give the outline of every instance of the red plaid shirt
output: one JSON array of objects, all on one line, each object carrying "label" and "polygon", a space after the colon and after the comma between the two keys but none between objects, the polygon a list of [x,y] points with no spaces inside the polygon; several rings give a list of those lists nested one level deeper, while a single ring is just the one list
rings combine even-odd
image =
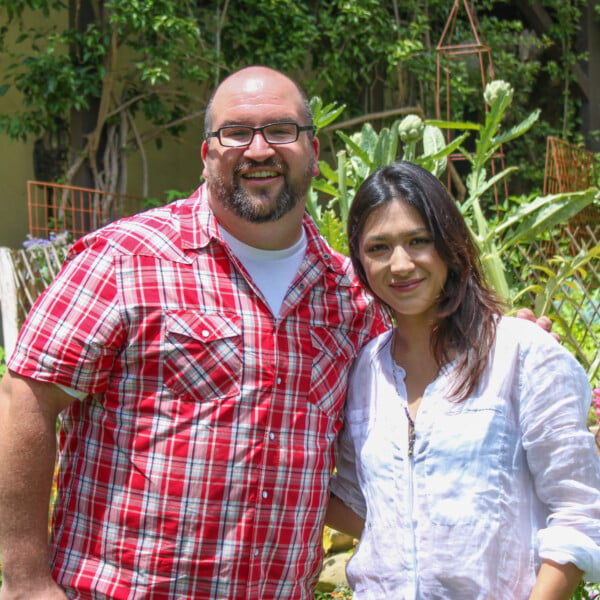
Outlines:
[{"label": "red plaid shirt", "polygon": [[30,313],[8,367],[34,379],[57,383],[90,393],[84,401],[75,401],[63,415],[57,504],[53,520],[53,565],[55,578],[72,598],[91,599],[311,599],[322,561],[321,534],[333,460],[332,444],[340,428],[348,368],[358,349],[388,324],[358,285],[345,258],[333,252],[319,236],[313,223],[306,217],[307,255],[285,299],[279,318],[274,318],[261,294],[223,242],[201,187],[191,198],[115,223],[77,242],[60,276]]}]

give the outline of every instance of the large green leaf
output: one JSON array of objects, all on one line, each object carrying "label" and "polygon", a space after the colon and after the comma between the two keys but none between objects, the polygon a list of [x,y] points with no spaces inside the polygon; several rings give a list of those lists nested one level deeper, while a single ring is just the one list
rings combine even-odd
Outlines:
[{"label": "large green leaf", "polygon": [[341,115],[345,109],[345,105],[337,105],[337,103],[330,103],[324,106],[322,99],[318,96],[311,98],[310,103],[311,109],[313,113],[314,123],[318,131],[326,127],[336,120]]},{"label": "large green leaf", "polygon": [[351,137],[343,133],[344,132],[336,131],[337,135],[343,140],[351,155],[359,156],[361,160],[366,163],[370,163],[371,159],[368,151],[369,149],[367,144],[363,144],[359,142],[354,141]]},{"label": "large green leaf", "polygon": [[594,201],[595,198],[600,198],[600,193],[596,187],[583,191],[551,195],[539,198],[529,206],[524,205],[509,219],[505,225],[497,228],[496,233],[500,233],[508,225],[519,223],[515,230],[507,231],[502,240],[501,251],[506,250],[517,243],[533,240],[538,234],[551,229],[558,224],[566,221]]},{"label": "large green leaf", "polygon": [[499,146],[521,136],[529,130],[535,123],[538,119],[541,113],[541,110],[535,110],[524,120],[522,122],[506,131],[493,138],[493,143],[498,146]]}]

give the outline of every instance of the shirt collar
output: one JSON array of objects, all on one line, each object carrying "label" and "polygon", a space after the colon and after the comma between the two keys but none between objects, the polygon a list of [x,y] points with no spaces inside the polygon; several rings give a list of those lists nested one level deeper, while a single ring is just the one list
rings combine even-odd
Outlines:
[{"label": "shirt collar", "polygon": [[206,184],[202,184],[190,197],[182,201],[180,208],[180,232],[182,243],[182,248],[185,250],[200,249],[208,245],[213,238],[220,239],[217,222],[212,212],[209,207],[207,199]]},{"label": "shirt collar", "polygon": [[[204,183],[188,198],[182,201],[179,210],[180,214],[182,249],[187,250],[205,248],[213,239],[222,240],[216,219],[208,204],[206,183]],[[313,258],[323,263],[328,268],[340,275],[348,275],[348,263],[335,253],[320,234],[316,225],[309,215],[305,213],[303,223],[307,238],[307,256],[310,252]]]}]

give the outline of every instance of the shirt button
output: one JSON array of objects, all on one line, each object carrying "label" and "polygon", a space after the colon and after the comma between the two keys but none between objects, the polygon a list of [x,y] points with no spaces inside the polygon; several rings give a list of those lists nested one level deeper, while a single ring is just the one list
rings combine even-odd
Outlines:
[{"label": "shirt button", "polygon": [[282,378],[281,377],[277,377],[276,382],[279,386],[282,382]]},{"label": "shirt button", "polygon": [[265,499],[268,498],[268,493],[267,491],[263,491],[262,493],[262,497]]},{"label": "shirt button", "polygon": [[255,549],[253,553],[255,555],[253,556],[258,556],[259,554],[259,550],[257,549]]},{"label": "shirt button", "polygon": [[203,329],[205,330],[202,330],[201,335],[205,338],[209,337],[210,333],[207,329]]},{"label": "shirt button", "polygon": [[274,440],[276,436],[275,435],[272,431],[269,435],[269,439],[272,440]]}]

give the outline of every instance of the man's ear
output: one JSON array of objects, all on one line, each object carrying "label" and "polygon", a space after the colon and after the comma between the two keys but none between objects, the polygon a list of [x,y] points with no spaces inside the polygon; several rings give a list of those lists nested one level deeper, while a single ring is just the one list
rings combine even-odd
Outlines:
[{"label": "man's ear", "polygon": [[201,158],[203,163],[203,167],[202,174],[205,179],[207,178],[207,172],[206,159],[208,151],[208,143],[205,139],[202,143],[201,148]]},{"label": "man's ear", "polygon": [[320,143],[316,135],[312,140],[313,150],[314,148],[315,157],[313,169],[313,177],[318,176],[320,172],[318,164],[318,161],[320,149]]}]

